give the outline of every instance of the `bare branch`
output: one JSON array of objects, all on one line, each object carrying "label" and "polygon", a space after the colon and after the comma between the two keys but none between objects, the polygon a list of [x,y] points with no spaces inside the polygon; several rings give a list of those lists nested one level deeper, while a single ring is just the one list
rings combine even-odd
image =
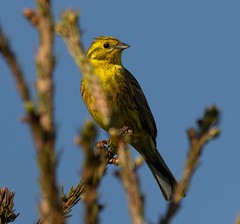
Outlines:
[{"label": "bare branch", "polygon": [[117,143],[118,147],[118,157],[120,162],[121,172],[117,172],[117,176],[119,177],[122,182],[128,201],[129,210],[132,221],[132,223],[136,224],[140,224],[144,223],[144,205],[143,196],[140,189],[140,185],[138,176],[136,172],[136,168],[142,163],[140,161],[134,162],[131,157],[130,152],[125,142],[123,137],[124,133],[119,133],[115,130],[111,130],[110,132],[112,141]]},{"label": "bare branch", "polygon": [[7,38],[0,27],[0,52],[7,64],[12,73],[13,77],[15,81],[16,86],[21,97],[25,105],[31,103],[31,98],[29,89],[25,80],[24,75],[21,68],[19,63],[9,43]]},{"label": "bare branch", "polygon": [[196,129],[192,128],[188,130],[188,135],[190,146],[185,166],[183,174],[181,179],[176,189],[175,194],[173,201],[169,204],[168,209],[164,217],[163,216],[159,224],[169,224],[171,220],[178,211],[180,209],[183,196],[185,196],[190,184],[191,180],[199,162],[202,151],[204,147],[209,141],[214,139],[220,134],[220,130],[217,126],[219,122],[220,113],[218,109],[214,107],[207,108],[204,115],[202,119],[198,120],[198,128]]},{"label": "bare branch", "polygon": [[39,122],[44,134],[41,138],[43,143],[41,148],[38,148],[38,159],[40,170],[40,180],[42,195],[42,199],[40,207],[41,219],[41,224],[65,223],[63,212],[60,205],[60,199],[56,179],[56,167],[55,142],[55,130],[53,114],[53,98],[54,90],[53,81],[54,57],[53,53],[54,35],[53,18],[51,12],[51,0],[37,0],[37,8],[36,13],[38,17],[39,45],[38,51],[35,59],[37,74],[36,87],[38,99],[38,104]]},{"label": "bare branch", "polygon": [[39,118],[37,110],[35,106],[32,102],[32,99],[29,88],[26,82],[24,73],[23,72],[20,66],[20,64],[16,56],[13,51],[11,46],[6,36],[0,27],[0,54],[2,55],[8,66],[11,71],[13,77],[19,94],[23,102],[23,105],[27,114],[27,117],[23,120],[28,122],[30,126],[34,141],[37,148],[41,148],[42,147],[42,143],[38,135],[42,135],[42,129],[40,125],[39,124]]},{"label": "bare branch", "polygon": [[69,51],[78,67],[79,67],[82,74],[85,78],[88,83],[89,90],[96,100],[95,101],[95,106],[102,115],[103,121],[104,123],[109,124],[111,117],[111,111],[107,102],[105,94],[101,91],[101,87],[96,76],[94,72],[91,64],[86,56],[84,49],[81,43],[81,34],[80,29],[78,25],[78,20],[79,14],[69,9],[62,13],[61,17],[61,21],[57,22],[55,28],[56,33],[61,36],[67,45]]},{"label": "bare branch", "polygon": [[84,151],[85,158],[84,161],[84,165],[82,173],[82,179],[84,190],[82,197],[85,205],[85,223],[90,224],[95,224],[99,222],[99,213],[102,208],[98,201],[98,194],[97,190],[104,174],[106,169],[107,161],[103,156],[102,161],[99,156],[94,151],[94,147],[93,143],[97,134],[97,131],[95,126],[91,121],[87,121],[85,127],[81,131],[77,139],[77,143],[81,146]]}]

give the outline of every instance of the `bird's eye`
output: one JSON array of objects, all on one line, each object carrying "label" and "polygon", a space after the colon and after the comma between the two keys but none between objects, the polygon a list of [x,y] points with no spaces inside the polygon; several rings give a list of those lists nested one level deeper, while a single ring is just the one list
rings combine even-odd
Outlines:
[{"label": "bird's eye", "polygon": [[111,46],[107,43],[106,43],[102,46],[107,49],[108,48]]}]

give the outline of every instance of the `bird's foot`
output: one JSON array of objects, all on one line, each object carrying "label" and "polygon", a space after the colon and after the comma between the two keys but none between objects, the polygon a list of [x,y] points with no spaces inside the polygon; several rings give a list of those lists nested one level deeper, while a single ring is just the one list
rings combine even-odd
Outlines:
[{"label": "bird's foot", "polygon": [[100,140],[102,141],[98,141],[95,146],[96,146],[98,152],[101,153],[103,151],[107,150],[108,147],[107,142],[109,141],[105,140]]},{"label": "bird's foot", "polygon": [[111,139],[107,140],[103,140],[96,143],[96,147],[98,152],[101,156],[103,156],[107,159],[107,163],[117,165],[117,166],[119,165],[119,161],[116,154],[117,150],[116,146],[113,143]]}]

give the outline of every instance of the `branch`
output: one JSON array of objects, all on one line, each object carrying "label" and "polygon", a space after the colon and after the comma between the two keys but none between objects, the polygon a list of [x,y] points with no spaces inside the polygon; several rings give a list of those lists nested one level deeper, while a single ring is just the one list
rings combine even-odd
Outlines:
[{"label": "branch", "polygon": [[3,32],[0,25],[0,53],[3,57],[12,73],[18,91],[25,105],[31,104],[31,98],[29,89],[25,80],[24,75],[20,66],[20,64],[18,61],[6,36]]},{"label": "branch", "polygon": [[96,76],[94,72],[91,64],[87,57],[83,47],[81,43],[81,32],[78,24],[78,20],[79,14],[69,9],[62,13],[60,21],[56,23],[55,30],[58,35],[62,37],[65,42],[67,46],[69,51],[78,67],[79,67],[82,74],[85,78],[86,82],[88,82],[88,86],[90,93],[94,96],[95,100],[95,105],[98,109],[99,113],[101,113],[104,123],[109,124],[111,117],[111,111],[108,104],[106,97],[101,90],[101,87]]},{"label": "branch", "polygon": [[39,117],[35,107],[33,103],[32,104],[32,99],[29,88],[28,88],[23,71],[17,58],[13,51],[11,46],[6,36],[0,27],[0,53],[11,71],[11,73],[13,77],[19,94],[23,102],[23,105],[27,114],[26,118],[23,119],[28,122],[30,126],[34,140],[35,143],[37,148],[41,147],[41,141],[39,141],[39,133],[42,133],[41,127],[39,125]]},{"label": "branch", "polygon": [[85,127],[81,131],[76,141],[80,145],[84,151],[85,158],[84,161],[84,165],[82,173],[83,195],[83,199],[85,207],[85,223],[92,224],[99,223],[99,213],[103,206],[99,204],[98,199],[98,194],[97,190],[99,186],[106,169],[107,161],[103,156],[100,160],[100,156],[94,153],[94,147],[93,143],[95,140],[97,134],[97,130],[95,125],[91,121],[87,121]]},{"label": "branch", "polygon": [[[65,217],[69,217],[71,210],[81,199],[85,194],[84,199],[87,208],[85,210],[89,212],[86,215],[86,220],[91,217],[92,221],[88,223],[98,220],[98,214],[101,207],[98,203],[97,189],[104,174],[108,164],[113,164],[117,166],[119,165],[119,160],[116,156],[116,148],[112,144],[112,140],[103,140],[96,143],[96,149],[98,154],[95,154],[92,143],[93,143],[96,136],[96,128],[91,121],[88,121],[75,140],[76,144],[83,148],[85,159],[83,170],[83,177],[80,181],[76,188],[72,187],[67,195],[62,192],[62,207]],[[138,167],[142,164],[142,160],[137,160],[134,167]],[[91,184],[94,177],[94,184],[95,185]],[[86,187],[85,182],[90,184]],[[100,209],[95,210],[95,206]],[[96,197],[92,197],[93,194]],[[94,216],[91,214],[94,213]]]},{"label": "branch", "polygon": [[[88,84],[89,90],[96,100],[95,101],[95,106],[102,115],[104,123],[108,124],[111,112],[105,96],[102,91],[97,78],[94,74],[92,66],[87,57],[84,49],[81,43],[81,32],[78,24],[78,20],[79,14],[69,9],[62,13],[60,21],[56,23],[55,30],[58,35],[62,37],[66,44],[70,53],[85,79]],[[93,147],[92,143],[95,137],[90,129],[93,128],[91,123],[87,123],[85,129],[81,131],[80,136],[77,140],[78,144],[84,149],[85,159],[83,171],[83,186],[85,209],[85,215],[86,223],[98,223],[99,217],[99,211],[101,210],[101,206],[98,202],[98,196],[97,189],[100,183],[101,179],[105,172],[106,166],[108,162],[107,157],[102,154],[100,156],[95,154],[93,151],[94,145]]]},{"label": "branch", "polygon": [[140,224],[144,223],[144,205],[143,196],[140,189],[140,185],[138,176],[136,172],[136,168],[139,167],[142,162],[142,160],[137,160],[134,164],[134,162],[131,157],[131,155],[129,149],[128,149],[123,137],[125,133],[118,133],[114,130],[110,130],[112,131],[110,132],[112,141],[117,143],[118,147],[118,156],[121,169],[121,171],[117,172],[117,176],[121,179],[128,201],[130,215],[132,220],[132,223],[136,224]]},{"label": "branch", "polygon": [[38,148],[38,160],[40,171],[40,180],[42,195],[42,200],[40,205],[41,221],[42,224],[65,223],[62,209],[60,203],[60,199],[56,179],[56,168],[55,139],[55,129],[53,113],[53,95],[54,93],[53,76],[54,63],[55,59],[53,54],[54,36],[53,18],[51,11],[51,0],[37,0],[37,8],[36,12],[38,16],[38,22],[37,26],[39,34],[39,46],[35,61],[37,74],[36,87],[38,99],[38,103],[39,123],[43,131],[43,137],[41,135],[42,147]]},{"label": "branch", "polygon": [[[69,217],[72,208],[83,198],[84,198],[86,214],[86,219],[87,223],[96,223],[98,219],[99,213],[102,207],[98,202],[98,195],[97,190],[104,175],[108,164],[113,164],[119,167],[119,160],[116,155],[117,151],[117,146],[113,143],[112,139],[107,140],[103,140],[96,143],[96,149],[98,154],[95,153],[93,143],[95,140],[96,134],[96,128],[91,121],[87,121],[85,127],[79,133],[76,139],[76,144],[82,147],[84,152],[85,157],[83,171],[83,177],[80,181],[76,188],[72,187],[67,195],[62,192],[62,207],[65,217]],[[133,169],[135,170],[143,164],[142,156],[135,161]]]},{"label": "branch", "polygon": [[183,174],[181,179],[176,189],[174,197],[170,204],[169,203],[168,209],[164,217],[163,216],[159,224],[166,224],[170,223],[171,219],[176,215],[181,206],[182,198],[185,195],[189,188],[192,177],[198,166],[201,154],[204,147],[209,141],[214,139],[219,136],[220,130],[217,126],[219,122],[220,116],[219,109],[213,106],[206,109],[204,115],[202,119],[198,120],[198,126],[196,129],[192,128],[188,130],[188,135],[190,146],[185,166]]},{"label": "branch", "polygon": [[39,0],[38,2],[39,26],[38,26],[40,37],[40,45],[36,61],[38,75],[37,84],[37,92],[39,99],[39,103],[37,106],[32,103],[29,89],[25,80],[24,75],[17,59],[6,37],[0,28],[0,52],[12,72],[20,97],[21,96],[27,116],[24,120],[28,122],[33,136],[34,142],[39,153],[39,162],[41,169],[40,181],[42,186],[43,199],[42,204],[41,211],[45,211],[43,216],[48,217],[49,220],[53,219],[52,223],[63,223],[63,221],[58,222],[54,220],[63,220],[59,203],[57,187],[55,181],[55,167],[56,161],[54,149],[55,139],[55,135],[53,117],[53,101],[52,103],[53,94],[52,73],[54,61],[52,53],[53,37],[54,34],[49,1]]}]

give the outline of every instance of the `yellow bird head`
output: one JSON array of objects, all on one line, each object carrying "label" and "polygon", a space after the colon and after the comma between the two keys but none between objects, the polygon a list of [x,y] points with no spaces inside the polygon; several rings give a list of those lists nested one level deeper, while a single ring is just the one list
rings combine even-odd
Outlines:
[{"label": "yellow bird head", "polygon": [[98,60],[113,64],[121,64],[121,54],[123,50],[131,46],[128,46],[130,45],[124,43],[113,37],[105,36],[102,36],[95,38],[92,44],[88,50],[87,53],[87,57],[91,60]]}]

